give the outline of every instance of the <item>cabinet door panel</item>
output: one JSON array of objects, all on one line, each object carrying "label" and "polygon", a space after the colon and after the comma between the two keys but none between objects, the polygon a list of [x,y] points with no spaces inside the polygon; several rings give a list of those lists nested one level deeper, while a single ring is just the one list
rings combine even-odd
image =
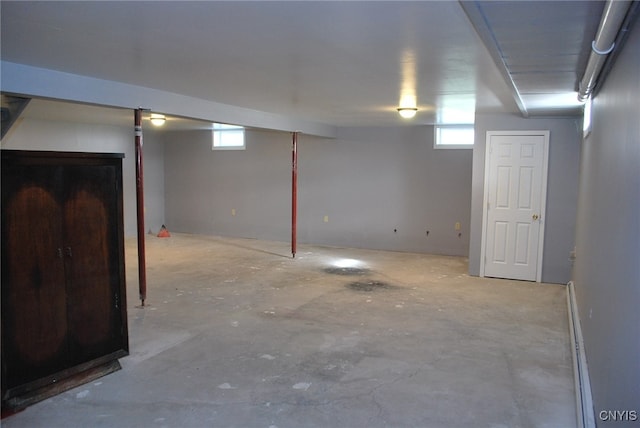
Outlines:
[{"label": "cabinet door panel", "polygon": [[2,304],[3,390],[31,381],[63,369],[68,365],[67,334],[67,309],[63,257],[59,250],[62,244],[61,227],[61,209],[56,196],[57,190],[55,184],[59,177],[59,169],[52,167],[40,167],[36,170],[25,165],[13,165],[2,162]]},{"label": "cabinet door panel", "polygon": [[121,155],[114,154],[40,152],[2,150],[1,181],[2,237],[1,342],[2,392],[3,408],[39,399],[58,392],[63,380],[67,386],[83,381],[85,375],[93,376],[87,372],[128,353],[124,264]]},{"label": "cabinet door panel", "polygon": [[68,284],[70,353],[74,363],[81,363],[122,349],[122,341],[119,305],[120,263],[118,248],[117,205],[116,170],[115,166],[74,166],[67,168],[64,213],[65,246],[68,250],[67,265]]}]

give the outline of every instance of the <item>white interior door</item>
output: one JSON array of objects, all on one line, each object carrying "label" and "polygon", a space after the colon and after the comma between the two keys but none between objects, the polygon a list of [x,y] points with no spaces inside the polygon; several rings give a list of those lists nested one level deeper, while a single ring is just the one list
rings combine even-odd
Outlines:
[{"label": "white interior door", "polygon": [[488,131],[487,136],[485,182],[485,205],[483,233],[483,276],[537,281],[541,281],[542,250],[544,231],[544,213],[546,194],[547,159],[549,131],[517,132],[498,132]]}]

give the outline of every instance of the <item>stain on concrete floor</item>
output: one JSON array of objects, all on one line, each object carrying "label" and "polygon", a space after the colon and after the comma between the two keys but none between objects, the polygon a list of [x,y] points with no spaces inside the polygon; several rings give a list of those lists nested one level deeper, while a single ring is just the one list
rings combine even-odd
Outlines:
[{"label": "stain on concrete floor", "polygon": [[347,284],[347,288],[355,291],[362,292],[371,292],[389,290],[400,288],[382,281],[372,280],[363,280],[361,281],[355,281]]}]

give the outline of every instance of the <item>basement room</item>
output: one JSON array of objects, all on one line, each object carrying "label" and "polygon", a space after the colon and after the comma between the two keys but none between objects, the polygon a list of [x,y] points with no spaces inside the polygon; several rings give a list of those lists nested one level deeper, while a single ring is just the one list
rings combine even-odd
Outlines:
[{"label": "basement room", "polygon": [[632,94],[640,92],[640,36],[637,1],[498,2],[492,1],[47,2],[2,0],[1,11],[2,173],[2,427],[10,427],[628,427],[640,424],[640,167],[640,105]]}]

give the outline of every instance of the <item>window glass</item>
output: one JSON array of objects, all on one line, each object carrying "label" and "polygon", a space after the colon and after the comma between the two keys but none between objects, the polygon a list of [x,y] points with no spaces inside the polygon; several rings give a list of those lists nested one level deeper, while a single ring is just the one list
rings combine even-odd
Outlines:
[{"label": "window glass", "polygon": [[213,150],[241,150],[245,149],[245,141],[244,137],[245,131],[244,127],[233,125],[214,123],[213,126]]},{"label": "window glass", "polygon": [[473,148],[474,140],[474,129],[473,125],[436,125],[435,129],[434,148],[440,149]]}]

